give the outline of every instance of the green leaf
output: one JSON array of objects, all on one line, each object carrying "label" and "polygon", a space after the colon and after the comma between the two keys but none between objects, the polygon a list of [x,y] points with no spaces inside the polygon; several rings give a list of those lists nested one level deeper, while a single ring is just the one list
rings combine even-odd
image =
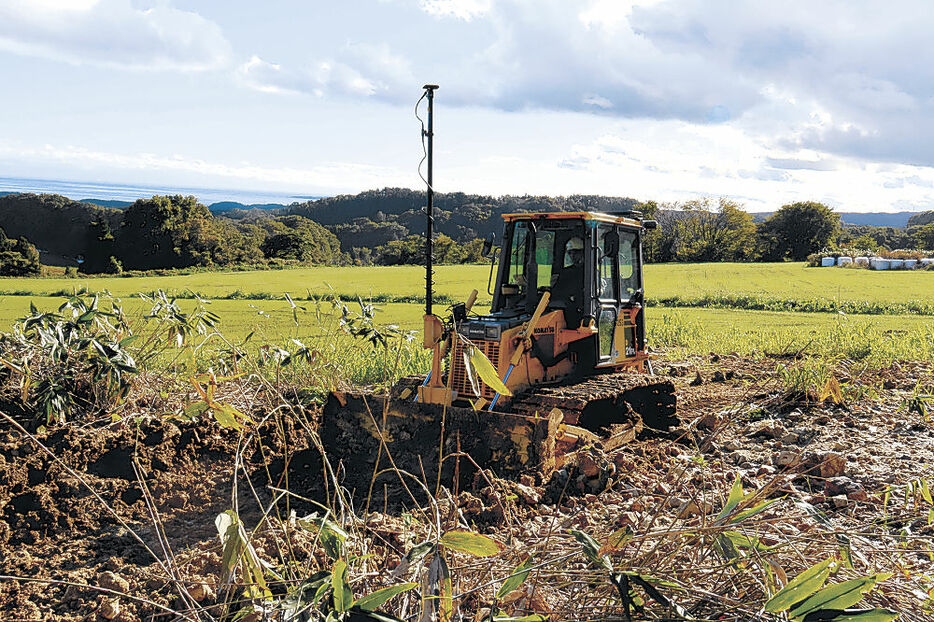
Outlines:
[{"label": "green leaf", "polygon": [[738,475],[735,479],[727,500],[719,514],[717,516],[715,520],[720,520],[728,515],[732,510],[736,508],[743,499],[744,494],[741,479]]},{"label": "green leaf", "polygon": [[877,582],[888,578],[892,575],[884,572],[883,574],[871,575],[828,586],[814,594],[791,610],[788,614],[793,618],[802,618],[810,613],[827,609],[845,609],[855,604],[861,600],[864,594],[874,587]]},{"label": "green leaf", "polygon": [[423,611],[436,612],[439,622],[451,622],[453,609],[453,591],[450,571],[443,555],[439,553],[433,556],[428,568],[428,591],[423,594]]},{"label": "green leaf", "polygon": [[449,531],[442,536],[439,543],[445,547],[478,557],[488,557],[501,552],[505,548],[501,544],[486,536],[472,532],[464,531]]},{"label": "green leaf", "polygon": [[757,505],[739,512],[729,520],[729,524],[736,524],[761,512],[783,499],[781,498],[777,498],[758,503]]},{"label": "green leaf", "polygon": [[334,565],[332,569],[331,582],[335,610],[341,613],[346,612],[353,604],[353,596],[347,581],[347,565],[344,561],[338,560]]},{"label": "green leaf", "polygon": [[235,415],[238,411],[230,406],[224,405],[218,405],[211,410],[217,422],[223,427],[237,430],[241,430],[242,427]]},{"label": "green leaf", "polygon": [[852,610],[841,612],[841,614],[831,618],[821,618],[834,622],[890,622],[896,619],[900,614],[886,609],[877,608],[871,609],[854,611]]},{"label": "green leaf", "polygon": [[240,538],[237,515],[230,509],[216,516],[215,524],[223,546],[221,582],[227,582],[240,558],[244,545]]},{"label": "green leaf", "polygon": [[503,584],[498,591],[496,596],[497,600],[501,599],[520,587],[526,580],[529,574],[530,569],[534,563],[532,556],[528,556],[515,568],[510,576],[506,578]]},{"label": "green leaf", "polygon": [[410,582],[384,588],[370,594],[359,599],[354,605],[364,611],[372,611],[376,609],[393,597],[397,595],[416,588],[419,584]]},{"label": "green leaf", "polygon": [[570,532],[578,542],[582,544],[585,555],[595,564],[604,568],[609,571],[613,570],[612,564],[607,556],[599,553],[600,547],[598,543],[589,535],[581,531],[572,529]]},{"label": "green leaf", "polygon": [[923,499],[929,504],[934,504],[934,500],[932,500],[932,495],[928,483],[927,479],[920,479],[920,491]]},{"label": "green leaf", "polygon": [[618,551],[626,544],[632,540],[633,536],[632,530],[629,525],[612,533],[598,551],[598,555],[602,556],[608,553]]},{"label": "green leaf", "polygon": [[199,416],[203,414],[209,407],[205,401],[201,400],[193,403],[186,407],[184,410],[185,415],[189,418],[194,418]]},{"label": "green leaf", "polygon": [[483,352],[478,348],[471,346],[469,349],[469,355],[471,364],[485,384],[493,390],[498,393],[505,396],[513,396],[512,392],[506,387],[500,379],[497,371]]},{"label": "green leaf", "polygon": [[774,613],[781,612],[818,591],[825,583],[831,571],[830,566],[832,558],[827,559],[802,572],[771,598],[765,605],[765,610]]},{"label": "green leaf", "polygon": [[327,555],[333,559],[340,559],[343,555],[343,543],[349,538],[349,534],[336,523],[324,517],[320,517],[315,514],[311,514],[296,521],[296,525],[301,528],[317,535]]},{"label": "green leaf", "polygon": [[375,611],[362,611],[352,607],[350,620],[356,621],[361,620],[370,620],[374,622],[405,622],[396,616]]}]

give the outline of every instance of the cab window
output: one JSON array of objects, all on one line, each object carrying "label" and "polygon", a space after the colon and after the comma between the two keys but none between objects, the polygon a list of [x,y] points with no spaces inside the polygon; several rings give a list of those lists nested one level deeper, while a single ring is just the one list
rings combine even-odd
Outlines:
[{"label": "cab window", "polygon": [[512,237],[512,243],[509,256],[509,268],[507,280],[508,284],[517,286],[520,292],[524,291],[526,283],[525,274],[529,231],[526,223],[520,222],[515,225]]},{"label": "cab window", "polygon": [[620,229],[619,256],[619,271],[621,300],[626,301],[631,300],[634,294],[640,289],[638,264],[639,260],[639,246],[637,234]]},{"label": "cab window", "polygon": [[598,298],[608,300],[617,300],[615,285],[616,281],[616,258],[605,254],[605,236],[614,230],[615,226],[600,224],[597,229],[597,251],[598,257],[597,292]]}]

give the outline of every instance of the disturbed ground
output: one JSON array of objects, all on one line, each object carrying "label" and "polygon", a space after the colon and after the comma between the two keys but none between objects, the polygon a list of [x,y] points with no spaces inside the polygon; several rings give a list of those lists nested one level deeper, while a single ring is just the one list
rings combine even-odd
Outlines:
[{"label": "disturbed ground", "polygon": [[[646,437],[606,452],[599,445],[580,451],[549,483],[533,477],[505,482],[488,470],[478,474],[471,489],[442,494],[436,507],[446,522],[490,534],[507,548],[502,557],[483,564],[453,555],[452,569],[460,609],[470,615],[492,605],[490,589],[478,589],[504,576],[526,554],[542,562],[525,591],[504,606],[516,613],[551,613],[555,619],[608,619],[621,614],[611,586],[597,583],[585,560],[578,555],[569,529],[580,529],[603,541],[612,531],[627,527],[636,535],[614,554],[614,561],[682,586],[693,616],[706,619],[754,619],[766,597],[764,586],[736,577],[756,566],[755,554],[712,563],[714,540],[706,536],[735,479],[765,499],[778,499],[747,528],[765,546],[783,547],[768,565],[778,577],[790,577],[830,554],[852,561],[854,576],[891,571],[897,574],[866,600],[902,613],[901,620],[928,619],[932,585],[925,576],[934,547],[928,478],[934,479],[934,427],[922,396],[934,383],[932,367],[910,362],[867,371],[855,365],[839,365],[834,374],[843,402],[819,394],[829,386],[796,382],[775,366],[795,367],[795,362],[713,355],[668,363],[661,357],[655,369],[676,382],[681,426],[668,437]],[[250,435],[222,428],[213,421],[185,424],[146,416],[98,428],[58,430],[31,439],[5,421],[0,427],[0,620],[175,620],[196,606],[219,618],[225,588],[220,583],[222,554],[214,519],[225,510],[236,509],[248,530],[264,523],[255,535],[257,554],[274,564],[284,558],[311,568],[329,569],[316,543],[298,532],[288,512],[309,513],[314,506],[293,496],[272,503],[277,487],[303,496],[320,487],[320,461],[310,445],[308,426],[275,416]],[[351,530],[368,556],[354,589],[381,584],[380,568],[396,567],[405,551],[427,534],[431,520],[417,511],[366,514],[359,507]]]}]

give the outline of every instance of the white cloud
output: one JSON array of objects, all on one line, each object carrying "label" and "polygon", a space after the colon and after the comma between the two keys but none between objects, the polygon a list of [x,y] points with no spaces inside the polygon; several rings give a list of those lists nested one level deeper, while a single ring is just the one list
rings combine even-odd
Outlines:
[{"label": "white cloud", "polygon": [[7,157],[20,163],[27,162],[56,163],[80,169],[105,169],[142,174],[169,173],[191,175],[233,185],[287,187],[327,191],[335,189],[372,188],[395,185],[402,174],[398,169],[347,162],[324,162],[309,168],[281,167],[275,168],[247,162],[233,164],[206,160],[182,154],[116,153],[89,149],[71,145],[44,145],[40,147],[30,147],[0,142],[0,159]]},{"label": "white cloud", "polygon": [[83,64],[138,69],[206,70],[225,66],[231,54],[230,46],[218,25],[195,13],[176,9],[162,2],[143,10],[135,7],[129,0],[0,0],[0,49],[17,54],[52,59],[78,65]]},{"label": "white cloud", "polygon": [[343,95],[392,101],[411,99],[410,90],[416,81],[409,63],[403,56],[395,53],[386,45],[357,44],[349,43],[341,47],[336,57],[322,60],[315,65],[299,69],[290,69],[255,56],[236,69],[236,74],[243,84],[256,90],[272,93],[307,93],[319,97],[329,95]]},{"label": "white cloud", "polygon": [[452,17],[463,20],[469,21],[476,17],[485,15],[490,11],[492,4],[492,0],[421,0],[421,8],[427,13],[441,17]]}]

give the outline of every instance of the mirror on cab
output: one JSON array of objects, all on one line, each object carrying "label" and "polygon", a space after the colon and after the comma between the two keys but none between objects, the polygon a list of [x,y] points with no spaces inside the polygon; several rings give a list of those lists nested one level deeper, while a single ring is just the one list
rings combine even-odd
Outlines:
[{"label": "mirror on cab", "polygon": [[481,251],[481,256],[488,257],[492,251],[495,240],[495,234],[491,233],[488,237],[484,242]]},{"label": "mirror on cab", "polygon": [[645,220],[641,222],[643,226],[646,230],[654,230],[658,228],[658,224],[656,220]]}]

